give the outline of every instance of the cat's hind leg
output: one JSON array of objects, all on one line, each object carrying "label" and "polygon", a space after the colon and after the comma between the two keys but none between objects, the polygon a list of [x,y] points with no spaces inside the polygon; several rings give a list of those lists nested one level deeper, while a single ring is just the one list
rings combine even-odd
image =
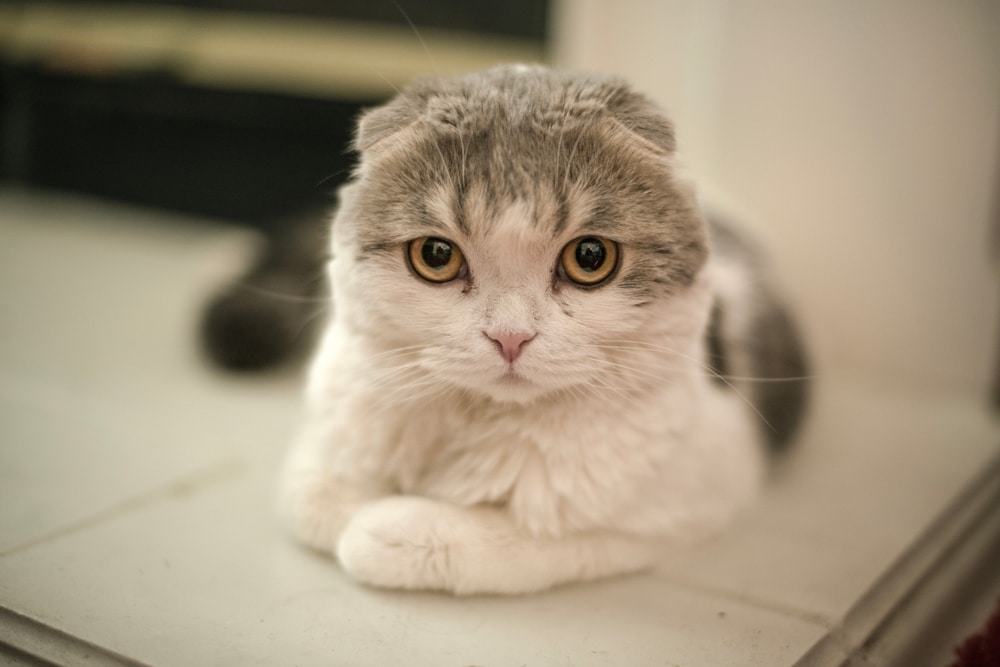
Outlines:
[{"label": "cat's hind leg", "polygon": [[644,569],[656,563],[660,552],[652,542],[618,533],[599,531],[555,537],[533,537],[517,526],[505,511],[492,507],[460,507],[421,497],[407,496],[390,496],[365,505],[349,520],[337,543],[336,554],[343,568],[357,579],[373,586],[391,588],[443,590],[459,594],[489,593],[510,594],[533,592],[568,582],[593,579]]}]

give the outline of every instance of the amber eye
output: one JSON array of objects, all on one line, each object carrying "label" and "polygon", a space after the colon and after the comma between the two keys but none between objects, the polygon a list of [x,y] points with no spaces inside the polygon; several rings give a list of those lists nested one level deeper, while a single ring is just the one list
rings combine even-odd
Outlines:
[{"label": "amber eye", "polygon": [[408,257],[413,270],[421,277],[429,282],[440,283],[451,281],[458,277],[464,264],[464,258],[458,247],[448,240],[432,237],[423,237],[410,241],[408,245]]},{"label": "amber eye", "polygon": [[618,262],[618,246],[612,241],[599,237],[581,237],[567,244],[561,254],[561,265],[566,276],[572,281],[583,286],[595,286],[606,280],[613,274]]}]

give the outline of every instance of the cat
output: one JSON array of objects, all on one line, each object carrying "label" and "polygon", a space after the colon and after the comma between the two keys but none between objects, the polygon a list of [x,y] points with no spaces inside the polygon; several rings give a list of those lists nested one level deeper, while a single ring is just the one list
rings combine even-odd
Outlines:
[{"label": "cat", "polygon": [[[557,72],[541,66],[503,66],[476,74],[415,80],[389,103],[362,114],[354,141],[361,158],[351,180],[341,188],[330,240],[329,277],[333,306],[309,369],[302,425],[282,473],[280,501],[283,516],[299,541],[335,557],[350,576],[371,586],[471,594],[517,594],[650,568],[667,552],[697,542],[723,528],[757,492],[771,453],[785,446],[801,421],[808,392],[805,355],[794,325],[775,292],[758,252],[731,228],[707,221],[693,189],[677,172],[674,127],[657,105],[618,78]],[[791,382],[754,382],[753,378],[792,378]]]}]

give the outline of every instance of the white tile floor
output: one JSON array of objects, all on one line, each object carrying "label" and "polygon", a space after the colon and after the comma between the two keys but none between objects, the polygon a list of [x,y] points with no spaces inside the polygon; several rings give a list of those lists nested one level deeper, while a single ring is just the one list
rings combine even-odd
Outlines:
[{"label": "white tile floor", "polygon": [[283,536],[271,513],[274,470],[295,420],[299,380],[294,370],[257,378],[232,378],[211,370],[199,354],[193,332],[201,300],[252,248],[253,238],[232,228],[84,199],[0,189],[0,663],[203,665],[748,665],[839,664],[850,657],[922,575],[936,572],[929,564],[950,542],[936,532],[912,547],[943,511],[996,525],[995,504],[998,428],[973,396],[942,396],[824,370],[812,420],[795,454],[781,466],[759,505],[726,535],[649,574],[563,589],[533,597],[467,599],[366,590],[345,579],[333,563],[297,547]]}]

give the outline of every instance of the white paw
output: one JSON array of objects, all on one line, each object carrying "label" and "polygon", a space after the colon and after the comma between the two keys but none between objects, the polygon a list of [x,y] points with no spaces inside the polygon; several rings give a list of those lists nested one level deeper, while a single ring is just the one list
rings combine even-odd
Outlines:
[{"label": "white paw", "polygon": [[334,550],[338,536],[352,513],[360,503],[358,495],[350,492],[331,474],[316,470],[307,470],[286,475],[279,497],[279,511],[286,523],[298,539],[313,548],[328,553]]},{"label": "white paw", "polygon": [[455,574],[452,570],[451,553],[455,543],[448,517],[456,509],[433,500],[410,496],[392,496],[362,506],[346,525],[337,543],[336,555],[344,570],[360,581],[378,587],[411,589],[456,590]]}]

